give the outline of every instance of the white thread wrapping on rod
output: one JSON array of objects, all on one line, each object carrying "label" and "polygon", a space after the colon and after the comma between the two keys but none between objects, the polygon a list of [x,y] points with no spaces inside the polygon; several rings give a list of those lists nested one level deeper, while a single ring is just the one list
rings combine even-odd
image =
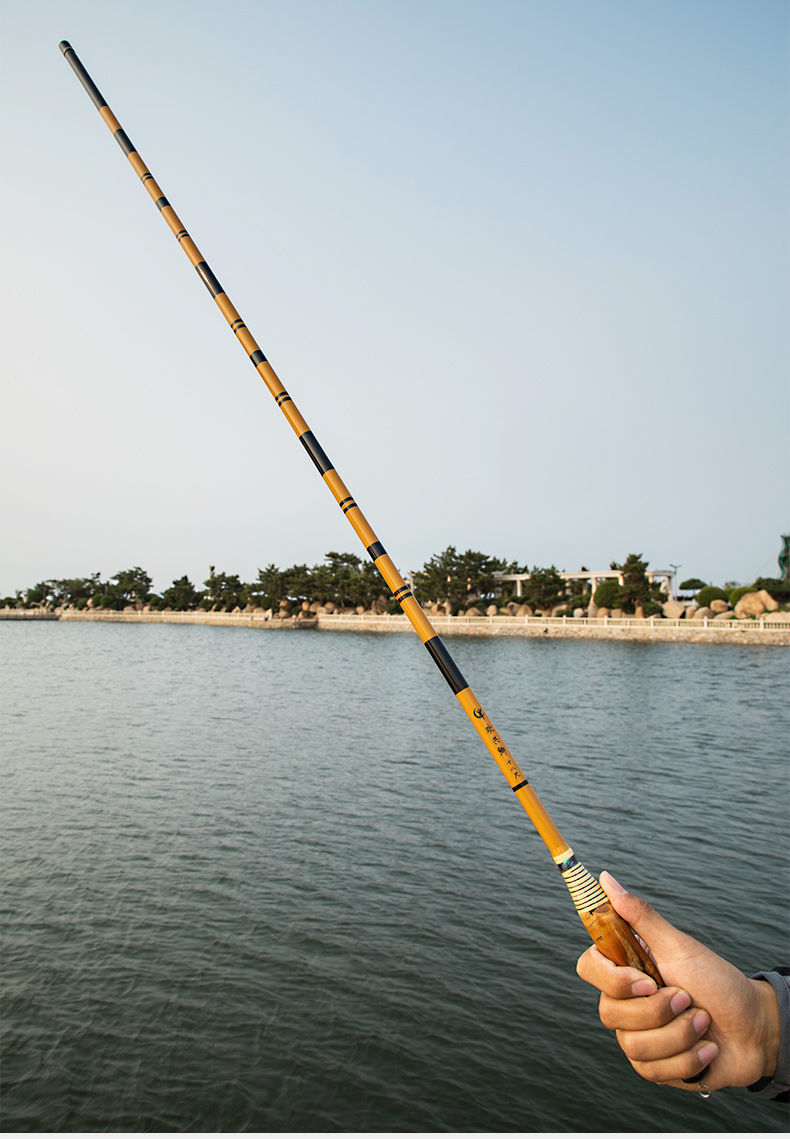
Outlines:
[{"label": "white thread wrapping on rod", "polygon": [[573,903],[580,914],[592,911],[601,905],[608,902],[608,898],[596,878],[573,856],[568,860],[571,864],[564,868],[560,867],[563,878],[570,892]]}]

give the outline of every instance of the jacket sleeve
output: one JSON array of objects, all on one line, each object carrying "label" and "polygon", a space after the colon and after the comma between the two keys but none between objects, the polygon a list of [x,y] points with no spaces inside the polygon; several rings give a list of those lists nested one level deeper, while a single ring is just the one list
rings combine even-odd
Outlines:
[{"label": "jacket sleeve", "polygon": [[775,990],[778,1001],[780,1021],[780,1044],[776,1071],[773,1076],[764,1078],[749,1086],[747,1090],[762,1098],[776,1100],[780,1102],[788,1102],[790,1097],[790,967],[780,966],[771,971],[757,973],[752,979],[767,981]]}]

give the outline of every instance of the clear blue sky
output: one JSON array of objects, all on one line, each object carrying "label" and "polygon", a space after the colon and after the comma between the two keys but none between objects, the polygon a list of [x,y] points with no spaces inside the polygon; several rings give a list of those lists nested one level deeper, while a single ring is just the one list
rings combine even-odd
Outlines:
[{"label": "clear blue sky", "polygon": [[202,583],[211,565],[251,580],[260,566],[318,562],[326,551],[362,548],[57,48],[69,39],[400,568],[412,570],[449,544],[561,569],[598,568],[638,551],[656,565],[718,582],[776,574],[780,534],[790,528],[788,278],[788,83],[790,7],[784,0],[420,0],[321,0],[190,2],[41,0],[0,7],[3,177],[0,504],[0,595],[48,578],[113,572],[140,563],[161,589],[183,573]]}]

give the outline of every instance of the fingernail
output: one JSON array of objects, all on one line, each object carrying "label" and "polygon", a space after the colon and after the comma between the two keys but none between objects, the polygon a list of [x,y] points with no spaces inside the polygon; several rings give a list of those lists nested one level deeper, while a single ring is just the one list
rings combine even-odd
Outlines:
[{"label": "fingernail", "polygon": [[672,1012],[676,1015],[682,1012],[689,1007],[691,1000],[689,994],[683,991],[680,991],[675,994],[671,1000],[670,1005]]},{"label": "fingernail", "polygon": [[[603,887],[608,894],[623,894],[627,893],[624,887],[607,871],[603,871],[601,875],[601,879]],[[602,882],[605,876],[606,882]]]},{"label": "fingernail", "polygon": [[701,1047],[697,1054],[700,1064],[705,1065],[709,1064],[719,1053],[719,1046],[713,1043],[707,1043]]},{"label": "fingernail", "polygon": [[700,1035],[706,1031],[710,1024],[710,1017],[708,1013],[703,1011],[698,1011],[693,1018],[693,1024],[695,1032]]},{"label": "fingernail", "polygon": [[703,1032],[706,1032],[710,1024],[710,1018],[707,1013],[694,1013],[694,1018],[692,1022],[694,1029],[698,1036],[701,1036]]},{"label": "fingernail", "polygon": [[634,983],[631,988],[632,995],[638,997],[651,995],[657,991],[657,987],[655,982],[649,978],[645,978]]}]

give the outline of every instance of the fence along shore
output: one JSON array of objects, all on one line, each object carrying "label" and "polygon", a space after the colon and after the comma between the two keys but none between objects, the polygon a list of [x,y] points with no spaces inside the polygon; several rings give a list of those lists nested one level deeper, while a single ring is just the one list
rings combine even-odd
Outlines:
[{"label": "fence along shore", "polygon": [[[491,615],[469,616],[432,615],[431,619],[438,632],[448,635],[513,636],[681,642],[713,644],[790,645],[790,612],[780,611],[756,618],[719,620],[708,618],[618,617],[524,616]],[[406,633],[410,631],[409,619],[399,614],[314,613],[293,617],[275,617],[262,610],[224,612],[216,611],[142,611],[128,608],[124,610],[84,610],[68,609],[52,612],[37,610],[0,610],[0,620],[50,620],[92,622],[193,624],[262,629],[311,629],[323,631],[379,633]]]}]

